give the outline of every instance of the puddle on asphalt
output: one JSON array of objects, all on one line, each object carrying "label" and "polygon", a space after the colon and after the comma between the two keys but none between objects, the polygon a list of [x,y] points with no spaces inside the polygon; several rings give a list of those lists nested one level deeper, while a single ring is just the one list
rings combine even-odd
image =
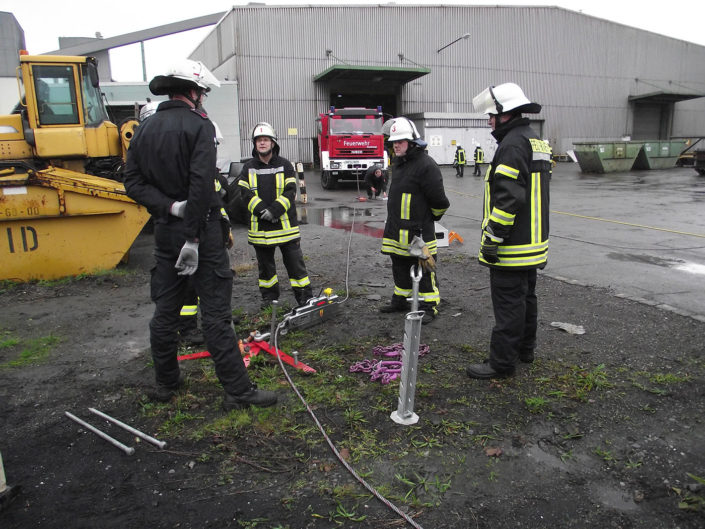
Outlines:
[{"label": "puddle on asphalt", "polygon": [[694,263],[685,262],[674,267],[675,269],[701,275],[705,275],[705,265]]},{"label": "puddle on asphalt", "polygon": [[386,216],[382,215],[378,215],[376,211],[370,208],[354,208],[343,206],[332,208],[317,208],[303,207],[297,206],[299,224],[313,224],[340,230],[349,231],[377,238],[382,238]]},{"label": "puddle on asphalt", "polygon": [[635,262],[670,268],[695,274],[705,275],[705,266],[697,263],[674,259],[666,259],[648,255],[630,254],[608,253],[607,257],[615,260],[627,262]]}]

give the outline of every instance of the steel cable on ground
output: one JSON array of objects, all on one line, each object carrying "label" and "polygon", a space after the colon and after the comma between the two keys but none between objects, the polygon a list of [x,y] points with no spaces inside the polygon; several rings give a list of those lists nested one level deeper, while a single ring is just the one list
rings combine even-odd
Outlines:
[{"label": "steel cable on ground", "polygon": [[[290,386],[304,406],[335,456],[351,475],[371,493],[377,499],[402,518],[409,524],[416,529],[422,529],[424,528],[420,525],[409,516],[388,500],[355,471],[342,456],[335,446],[306,400],[300,392],[291,378],[283,362],[279,353],[278,338],[279,331],[285,326],[286,320],[278,324],[271,338],[275,349],[278,362]],[[350,260],[350,250],[355,218],[357,212],[356,208],[353,208],[354,213],[350,231],[348,246],[345,283],[346,289],[346,298],[338,303],[342,303],[348,299],[349,293],[348,285]]]}]

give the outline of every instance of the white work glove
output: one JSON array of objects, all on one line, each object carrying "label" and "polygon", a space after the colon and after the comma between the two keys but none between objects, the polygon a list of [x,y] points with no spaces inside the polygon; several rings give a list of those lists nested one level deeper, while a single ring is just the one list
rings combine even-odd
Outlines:
[{"label": "white work glove", "polygon": [[276,220],[275,219],[272,213],[269,209],[264,209],[260,215],[260,218],[269,222],[273,222]]},{"label": "white work glove", "polygon": [[176,217],[184,218],[186,205],[187,201],[178,201],[173,203],[170,207],[170,214]]},{"label": "white work glove", "polygon": [[196,271],[198,267],[198,250],[199,242],[192,242],[186,241],[181,250],[175,266],[176,269],[179,270],[178,275],[193,275]]}]

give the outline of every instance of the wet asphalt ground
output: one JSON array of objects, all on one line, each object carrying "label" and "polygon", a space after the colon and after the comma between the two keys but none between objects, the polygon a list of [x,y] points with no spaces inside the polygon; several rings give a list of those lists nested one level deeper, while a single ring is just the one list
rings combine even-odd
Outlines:
[{"label": "wet asphalt ground", "polygon": [[[576,163],[558,163],[554,170],[551,185],[551,233],[548,265],[542,273],[572,283],[603,288],[615,295],[632,299],[705,322],[705,179],[692,168],[681,168],[601,174],[583,174]],[[386,215],[386,201],[359,201],[367,195],[352,182],[331,191],[321,189],[319,173],[308,170],[306,177],[307,204],[298,207],[308,222],[347,230],[355,213],[355,231],[380,238]],[[482,201],[482,178],[472,176],[472,167],[467,167],[463,178],[456,178],[454,168],[443,167],[444,185],[452,206],[440,223],[463,238],[462,249],[472,256],[478,252]]]}]

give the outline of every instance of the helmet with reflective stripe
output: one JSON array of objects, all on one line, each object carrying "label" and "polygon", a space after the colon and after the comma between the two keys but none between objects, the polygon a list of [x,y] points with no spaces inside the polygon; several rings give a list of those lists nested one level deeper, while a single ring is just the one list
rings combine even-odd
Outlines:
[{"label": "helmet with reflective stripe", "polygon": [[408,119],[403,117],[394,118],[386,122],[383,130],[389,137],[389,141],[392,142],[406,139],[407,140],[412,141],[419,140],[420,136],[413,122]]},{"label": "helmet with reflective stripe", "polygon": [[160,102],[154,101],[150,101],[145,104],[140,110],[139,115],[139,121],[141,122],[156,112]]},{"label": "helmet with reflective stripe", "polygon": [[539,113],[542,108],[540,104],[530,101],[519,86],[513,83],[505,83],[497,86],[490,86],[473,98],[473,105],[476,112],[484,114],[499,114],[511,112],[520,113]]},{"label": "helmet with reflective stripe", "polygon": [[150,91],[155,95],[164,95],[190,89],[200,89],[207,92],[211,90],[211,86],[220,87],[220,83],[218,80],[201,61],[195,61],[188,59],[184,59],[170,66],[166,71],[164,75],[155,76],[149,84]]},{"label": "helmet with reflective stripe", "polygon": [[271,138],[275,143],[277,140],[277,136],[273,128],[269,123],[265,122],[260,122],[253,128],[251,137],[253,144],[257,137],[264,136]]}]

